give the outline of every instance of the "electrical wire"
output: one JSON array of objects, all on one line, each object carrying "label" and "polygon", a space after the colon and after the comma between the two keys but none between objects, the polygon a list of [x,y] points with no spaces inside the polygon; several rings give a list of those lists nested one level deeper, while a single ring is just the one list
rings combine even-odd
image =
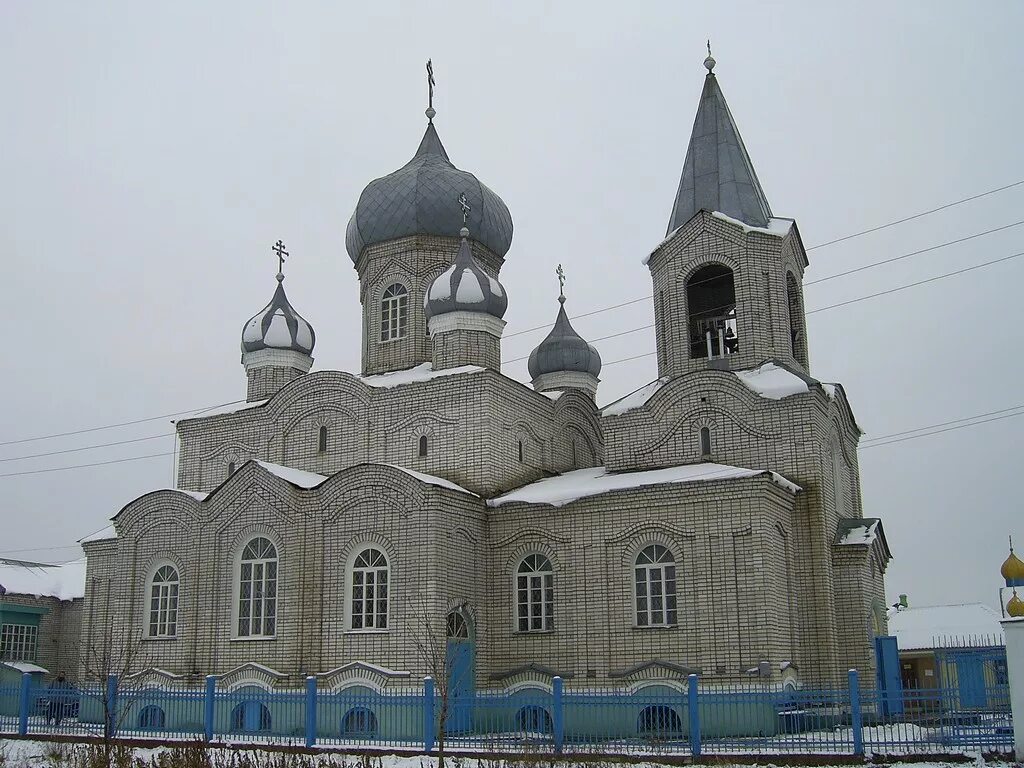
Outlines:
[{"label": "electrical wire", "polygon": [[167,437],[167,434],[151,436],[105,443],[35,454],[14,457],[0,458],[0,463],[13,461],[17,461],[50,456],[115,446],[159,439]]}]

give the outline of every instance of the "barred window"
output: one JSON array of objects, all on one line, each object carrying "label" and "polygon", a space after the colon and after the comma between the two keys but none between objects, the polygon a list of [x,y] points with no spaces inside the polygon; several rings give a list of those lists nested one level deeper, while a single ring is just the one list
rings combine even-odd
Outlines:
[{"label": "barred window", "polygon": [[389,567],[387,559],[383,552],[375,548],[367,548],[360,552],[354,561],[351,572],[351,602],[350,629],[356,630],[379,629],[387,629],[389,593]]},{"label": "barred window", "polygon": [[381,342],[403,338],[406,334],[408,310],[408,291],[404,285],[396,283],[388,287],[384,292],[381,303]]},{"label": "barred window", "polygon": [[38,631],[36,626],[17,624],[4,624],[0,629],[0,660],[9,661],[35,661],[36,657]]},{"label": "barred window", "polygon": [[539,554],[533,554],[524,558],[518,566],[516,579],[517,591],[517,624],[519,632],[542,631],[553,630],[553,569],[548,558]]},{"label": "barred window", "polygon": [[677,624],[676,582],[675,563],[672,553],[664,546],[655,544],[644,548],[636,558],[635,573],[636,624],[641,627],[652,626],[669,626]]},{"label": "barred window", "polygon": [[251,540],[242,551],[239,570],[238,637],[273,637],[276,632],[278,558],[275,546],[266,538],[258,537]]},{"label": "barred window", "polygon": [[150,582],[149,599],[149,618],[148,637],[176,637],[176,626],[178,603],[179,577],[175,568],[168,564],[159,568],[153,576]]}]

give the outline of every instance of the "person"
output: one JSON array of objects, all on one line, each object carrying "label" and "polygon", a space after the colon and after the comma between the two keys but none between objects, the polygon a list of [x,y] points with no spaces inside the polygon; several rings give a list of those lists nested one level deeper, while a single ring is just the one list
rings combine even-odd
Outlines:
[{"label": "person", "polygon": [[727,328],[726,330],[724,339],[726,348],[729,354],[734,353],[738,351],[738,340],[732,328]]},{"label": "person", "polygon": [[70,693],[72,686],[66,679],[65,672],[59,672],[57,678],[48,687],[48,695],[47,724],[53,723],[59,726],[70,702]]}]

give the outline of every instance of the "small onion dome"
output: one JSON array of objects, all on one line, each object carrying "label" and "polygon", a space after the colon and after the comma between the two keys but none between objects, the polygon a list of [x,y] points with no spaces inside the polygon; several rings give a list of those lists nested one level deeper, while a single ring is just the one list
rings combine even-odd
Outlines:
[{"label": "small onion dome", "polygon": [[1011,548],[1010,554],[1001,566],[1000,572],[1007,585],[1024,585],[1024,561],[1018,558]]},{"label": "small onion dome", "polygon": [[502,199],[470,173],[457,168],[451,163],[432,122],[428,126],[414,157],[402,168],[388,175],[370,182],[362,192],[346,231],[346,247],[351,260],[355,263],[366,246],[416,234],[454,236],[463,224],[461,212],[452,204],[463,192],[471,208],[468,223],[474,233],[474,239],[499,256],[504,256],[510,248],[513,231],[511,215]]},{"label": "small onion dome", "polygon": [[462,240],[453,264],[431,283],[424,299],[424,308],[428,319],[441,314],[458,311],[487,313],[497,318],[502,318],[507,308],[507,295],[498,280],[489,276],[479,265],[473,256],[468,239],[470,231],[464,226],[460,232]]},{"label": "small onion dome", "polygon": [[290,350],[308,355],[312,353],[315,342],[315,336],[312,326],[294,310],[288,301],[283,286],[283,275],[278,274],[279,283],[271,302],[245,324],[243,328],[241,346],[242,352],[253,352],[264,349],[277,349]]},{"label": "small onion dome", "polygon": [[530,375],[534,380],[545,374],[560,372],[579,372],[599,376],[602,364],[598,351],[575,332],[570,323],[564,309],[565,296],[559,296],[560,309],[554,326],[546,338],[531,352],[528,365]]},{"label": "small onion dome", "polygon": [[1015,618],[1024,617],[1024,601],[1017,594],[1016,590],[1014,590],[1013,594],[1006,607],[1007,613],[1010,617]]}]

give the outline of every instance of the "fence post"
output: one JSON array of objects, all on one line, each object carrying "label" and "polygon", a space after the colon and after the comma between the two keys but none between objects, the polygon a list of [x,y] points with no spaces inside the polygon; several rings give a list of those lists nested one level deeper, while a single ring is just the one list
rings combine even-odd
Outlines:
[{"label": "fence post", "polygon": [[106,731],[108,739],[116,736],[117,726],[117,697],[118,679],[116,675],[112,674],[108,674],[106,682],[106,692],[105,696],[106,706]]},{"label": "fence post", "polygon": [[435,702],[435,689],[434,680],[428,676],[424,678],[423,689],[423,738],[424,750],[428,755],[433,751],[435,736],[434,710]]},{"label": "fence post", "polygon": [[699,710],[698,687],[698,675],[691,673],[688,677],[688,704],[689,730],[691,753],[692,757],[699,757],[701,752],[700,714]]},{"label": "fence post", "polygon": [[855,669],[850,669],[848,673],[850,705],[851,711],[851,725],[853,737],[853,751],[855,755],[864,755],[862,713],[860,701],[858,671]]},{"label": "fence post", "polygon": [[206,684],[204,702],[204,738],[207,743],[213,741],[214,729],[215,699],[216,689],[216,677],[213,675],[206,675]]},{"label": "fence post", "polygon": [[28,719],[30,707],[30,698],[31,674],[27,672],[23,672],[21,679],[19,705],[19,718],[18,733],[21,737],[27,735],[28,727]]},{"label": "fence post", "polygon": [[315,676],[308,676],[306,680],[305,721],[305,744],[307,748],[312,748],[316,740],[317,716],[317,682]]},{"label": "fence post", "polygon": [[563,679],[559,676],[554,676],[552,682],[552,692],[553,696],[552,709],[552,723],[554,743],[554,749],[556,754],[561,754],[563,748],[564,738],[563,684]]}]

